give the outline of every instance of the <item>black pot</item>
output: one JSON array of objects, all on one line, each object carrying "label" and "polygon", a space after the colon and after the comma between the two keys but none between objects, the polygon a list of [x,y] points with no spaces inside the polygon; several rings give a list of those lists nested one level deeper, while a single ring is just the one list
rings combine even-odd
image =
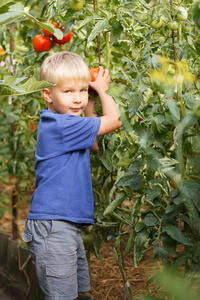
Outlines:
[{"label": "black pot", "polygon": [[20,242],[17,241],[12,239],[12,237],[8,238],[7,256],[6,265],[7,272],[17,281],[18,281],[19,263],[19,258],[18,260],[19,254],[19,253]]},{"label": "black pot", "polygon": [[21,245],[19,249],[19,264],[18,279],[18,283],[21,285],[26,287],[27,290],[30,286],[31,276],[32,263],[32,259],[29,253],[28,249],[25,248]]},{"label": "black pot", "polygon": [[7,253],[8,243],[8,239],[12,236],[8,234],[1,231],[0,232],[0,267],[6,268],[7,260]]}]

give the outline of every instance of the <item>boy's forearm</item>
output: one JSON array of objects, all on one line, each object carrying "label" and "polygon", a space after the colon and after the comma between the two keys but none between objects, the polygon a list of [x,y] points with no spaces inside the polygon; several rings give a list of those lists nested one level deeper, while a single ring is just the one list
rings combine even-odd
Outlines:
[{"label": "boy's forearm", "polygon": [[89,99],[88,104],[85,110],[85,117],[97,117],[97,116],[94,112],[95,102],[94,100],[90,100]]},{"label": "boy's forearm", "polygon": [[[89,100],[88,103],[88,104],[85,110],[85,117],[97,117],[97,114],[94,113],[95,102],[93,100]],[[92,151],[98,151],[99,149],[97,138],[96,139],[91,149],[89,150]]]},{"label": "boy's forearm", "polygon": [[109,116],[114,119],[116,119],[118,120],[120,116],[120,113],[117,105],[114,100],[111,96],[106,94],[104,91],[100,91],[99,94],[99,95],[102,105],[103,116]]},{"label": "boy's forearm", "polygon": [[108,90],[110,83],[110,78],[109,71],[105,69],[103,73],[103,67],[99,67],[99,72],[95,81],[94,82],[90,82],[90,87],[96,91],[98,93],[102,106],[103,115],[101,117],[101,125],[99,130],[98,135],[103,135],[111,132],[117,129],[121,126],[121,121],[119,120],[120,114],[118,107],[114,100],[110,95],[106,94],[107,89]]}]

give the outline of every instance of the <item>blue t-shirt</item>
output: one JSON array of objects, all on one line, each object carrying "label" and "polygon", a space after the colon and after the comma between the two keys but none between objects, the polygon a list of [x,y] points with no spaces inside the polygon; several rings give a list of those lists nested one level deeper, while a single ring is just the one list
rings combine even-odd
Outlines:
[{"label": "blue t-shirt", "polygon": [[53,219],[66,220],[77,223],[93,224],[93,196],[91,174],[89,153],[89,149],[93,146],[100,127],[101,120],[97,117],[87,117],[75,116],[68,114],[58,114],[46,109],[41,112],[40,122],[38,128],[38,134],[36,151],[35,155],[36,159],[35,169],[36,175],[36,179],[35,183],[36,187],[31,200],[31,205],[28,218],[33,219]]}]

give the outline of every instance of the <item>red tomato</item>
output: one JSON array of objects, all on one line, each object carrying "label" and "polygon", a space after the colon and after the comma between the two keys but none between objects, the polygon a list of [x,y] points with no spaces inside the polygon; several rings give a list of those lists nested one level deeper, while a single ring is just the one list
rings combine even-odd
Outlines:
[{"label": "red tomato", "polygon": [[43,34],[39,34],[35,36],[33,40],[33,47],[35,50],[35,51],[39,53],[43,51],[49,51],[51,47],[52,43],[52,42],[49,38],[42,35]]},{"label": "red tomato", "polygon": [[[93,68],[91,69],[90,70],[91,80],[89,81],[94,82],[98,74],[99,70],[99,68]],[[103,76],[105,74],[105,70],[103,70]]]},{"label": "red tomato", "polygon": [[[54,42],[58,43],[59,44],[64,44],[70,41],[72,37],[72,31],[69,32],[69,33],[60,40],[58,39],[54,36],[53,38]],[[59,29],[63,32],[65,28],[65,26],[63,26]]]},{"label": "red tomato", "polygon": [[90,70],[91,80],[89,81],[94,82],[98,74],[99,70],[99,68],[93,68],[91,69]]},{"label": "red tomato", "polygon": [[31,130],[32,131],[34,131],[34,127],[33,122],[30,122]]},{"label": "red tomato", "polygon": [[[48,37],[52,37],[53,35],[51,32],[44,28],[42,28],[43,34]],[[58,28],[58,24],[55,22],[47,22],[53,25],[55,27],[53,28]]]}]

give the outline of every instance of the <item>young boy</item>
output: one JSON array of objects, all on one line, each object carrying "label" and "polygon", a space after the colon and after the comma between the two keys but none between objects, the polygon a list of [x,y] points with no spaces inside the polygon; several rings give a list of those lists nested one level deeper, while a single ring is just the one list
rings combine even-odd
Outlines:
[{"label": "young boy", "polygon": [[[36,188],[32,197],[30,210],[26,221],[23,239],[27,244],[30,252],[36,263],[36,270],[39,284],[45,295],[45,299],[52,300],[72,300],[77,299],[78,293],[90,290],[90,282],[88,268],[81,233],[81,225],[94,224],[93,217],[93,197],[90,165],[89,150],[98,150],[96,137],[113,131],[121,126],[118,108],[111,96],[105,93],[109,86],[110,79],[109,72],[101,67],[95,82],[90,82],[90,71],[80,56],[70,52],[64,51],[52,55],[46,58],[41,67],[41,80],[45,80],[55,85],[42,90],[42,94],[49,108],[42,111],[38,130],[35,167],[36,175]],[[89,86],[98,93],[102,104],[103,117],[96,117],[93,111],[95,103],[87,98]]]}]

